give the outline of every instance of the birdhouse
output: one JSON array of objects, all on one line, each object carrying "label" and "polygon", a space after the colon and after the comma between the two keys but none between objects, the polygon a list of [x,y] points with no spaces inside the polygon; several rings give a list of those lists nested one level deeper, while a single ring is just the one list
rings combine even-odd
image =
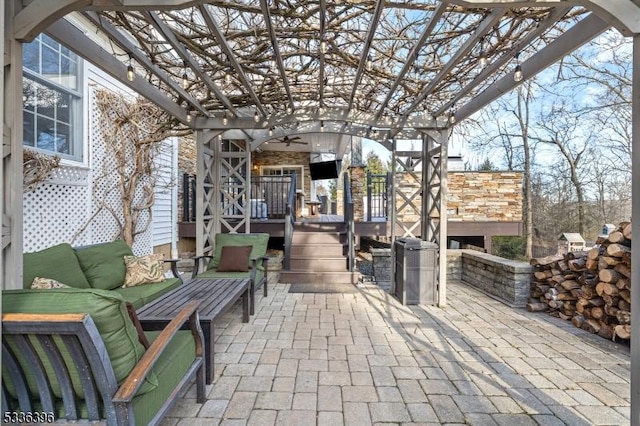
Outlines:
[{"label": "birdhouse", "polygon": [[558,249],[557,254],[565,254],[569,252],[578,251],[584,250],[586,243],[582,236],[578,233],[563,233],[558,240]]},{"label": "birdhouse", "polygon": [[607,238],[611,233],[612,232],[616,230],[616,225],[612,224],[604,224],[600,235],[601,236],[605,238]]}]

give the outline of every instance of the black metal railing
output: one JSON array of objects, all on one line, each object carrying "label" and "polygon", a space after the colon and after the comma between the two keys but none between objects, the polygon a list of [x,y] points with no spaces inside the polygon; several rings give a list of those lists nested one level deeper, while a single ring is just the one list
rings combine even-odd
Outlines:
[{"label": "black metal railing", "polygon": [[354,206],[349,177],[346,172],[344,175],[344,223],[346,224],[348,248],[348,271],[353,272],[355,268],[355,250],[354,211]]},{"label": "black metal railing", "polygon": [[296,182],[297,178],[294,173],[291,177],[289,189],[286,202],[285,219],[284,244],[284,270],[290,270],[291,248],[294,230],[294,226],[296,218],[296,213],[297,209],[296,202]]},{"label": "black metal railing", "polygon": [[195,175],[191,175],[187,173],[183,173],[182,190],[182,222],[196,222],[196,180]]},{"label": "black metal railing", "polygon": [[377,218],[388,219],[388,205],[391,177],[391,173],[383,174],[373,174],[367,171],[367,220],[371,221]]},{"label": "black metal railing", "polygon": [[251,219],[280,219],[285,218],[288,199],[292,187],[295,199],[296,180],[293,175],[275,176],[253,175],[251,178],[251,189],[250,193],[251,205]]}]

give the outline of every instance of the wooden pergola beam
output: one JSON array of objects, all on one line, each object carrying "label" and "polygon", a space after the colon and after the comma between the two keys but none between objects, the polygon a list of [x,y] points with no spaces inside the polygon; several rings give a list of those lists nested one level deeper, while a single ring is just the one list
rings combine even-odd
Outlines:
[{"label": "wooden pergola beam", "polygon": [[282,79],[289,106],[294,109],[294,102],[288,80],[277,38],[272,22],[271,14],[269,9],[268,0],[260,0],[260,5],[271,43],[279,72]]},{"label": "wooden pergola beam", "polygon": [[109,38],[117,44],[125,51],[129,53],[134,59],[168,86],[195,109],[205,116],[209,116],[209,111],[203,107],[201,103],[194,98],[177,82],[165,71],[153,63],[147,55],[146,55],[136,46],[122,33],[114,26],[101,17],[95,12],[89,11],[82,14],[104,32]]},{"label": "wooden pergola beam", "polygon": [[47,34],[93,64],[99,64],[100,68],[120,82],[154,103],[160,108],[176,118],[184,124],[188,126],[187,115],[185,109],[171,100],[154,86],[143,78],[136,78],[132,81],[127,80],[127,67],[112,54],[91,40],[79,29],[64,19],[61,19],[47,27]]},{"label": "wooden pergola beam", "polygon": [[[523,81],[537,74],[569,53],[595,37],[609,28],[610,24],[592,12],[591,14],[569,29],[545,47],[521,64],[524,77]],[[512,74],[508,74],[497,81],[469,102],[456,111],[456,119],[459,121],[467,118],[502,95],[517,87],[521,82],[516,82]]]},{"label": "wooden pergola beam", "polygon": [[248,80],[245,73],[234,54],[226,39],[206,5],[200,5],[199,9],[211,33],[219,44],[220,48],[226,55],[231,65],[237,74],[240,81],[262,115],[268,115],[262,103],[253,89],[251,84]]},{"label": "wooden pergola beam", "polygon": [[468,84],[459,91],[451,100],[446,103],[433,114],[437,117],[448,112],[451,107],[494,73],[500,69],[513,58],[521,46],[527,46],[552,26],[571,9],[567,7],[565,8],[556,8],[544,21],[539,24],[537,28],[520,41],[511,49],[486,67]]},{"label": "wooden pergola beam", "polygon": [[367,34],[356,73],[352,90],[348,106],[348,109],[352,109],[357,90],[367,65],[370,50],[380,19],[380,17],[384,8],[384,0],[376,0],[376,3],[371,22],[368,29]]},{"label": "wooden pergola beam", "polygon": [[420,51],[433,31],[439,20],[446,10],[448,6],[447,2],[443,0],[435,10],[428,23],[417,42],[416,42],[407,56],[404,66],[394,81],[379,109],[375,114],[375,118],[378,119],[382,116],[388,103],[400,84],[403,80],[405,76],[414,65],[414,63]]},{"label": "wooden pergola beam", "polygon": [[164,21],[154,12],[143,12],[143,15],[148,22],[162,34],[166,41],[178,54],[182,59],[203,82],[215,95],[220,101],[232,114],[237,115],[237,111],[228,98],[224,95],[213,81],[202,69],[192,54],[188,51],[184,45],[178,41],[177,37]]}]

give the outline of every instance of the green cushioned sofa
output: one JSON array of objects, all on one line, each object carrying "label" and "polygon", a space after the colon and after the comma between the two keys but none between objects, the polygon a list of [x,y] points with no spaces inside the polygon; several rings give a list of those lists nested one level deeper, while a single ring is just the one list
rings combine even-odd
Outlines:
[{"label": "green cushioned sofa", "polygon": [[[250,314],[255,314],[255,293],[262,285],[264,297],[267,297],[267,263],[268,259],[265,255],[268,247],[269,237],[269,233],[250,233],[224,234],[220,233],[215,235],[215,248],[212,256],[201,256],[194,258],[195,263],[192,278],[251,278],[250,305]],[[222,272],[217,270],[220,260],[223,246],[253,246],[249,257],[248,272]],[[209,259],[208,263],[203,260]]]},{"label": "green cushioned sofa", "polygon": [[[117,292],[99,289],[65,289],[48,290],[4,290],[2,296],[2,398],[3,416],[11,416],[17,413],[29,413],[30,418],[15,417],[16,422],[29,423],[49,423],[53,419],[105,421],[107,425],[146,425],[159,423],[182,391],[196,380],[196,396],[199,403],[204,402],[203,338],[197,315],[197,302],[189,303],[161,332],[145,332],[150,343],[148,350],[141,344],[134,324],[128,315],[125,299]],[[187,323],[189,330],[181,330]]]},{"label": "green cushioned sofa", "polygon": [[24,254],[23,259],[23,288],[29,289],[35,277],[50,278],[72,287],[80,289],[95,289],[110,290],[118,293],[137,309],[175,288],[182,283],[177,272],[175,260],[169,260],[175,278],[167,278],[163,282],[138,285],[134,287],[122,288],[125,278],[126,267],[124,261],[124,255],[133,255],[131,248],[122,240],[105,243],[79,248],[74,248],[68,244],[64,243],[36,252]]}]

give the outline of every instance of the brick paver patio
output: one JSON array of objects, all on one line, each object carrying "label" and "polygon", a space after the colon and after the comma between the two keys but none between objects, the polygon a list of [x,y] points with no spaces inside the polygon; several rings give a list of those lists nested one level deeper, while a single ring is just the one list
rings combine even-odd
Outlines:
[{"label": "brick paver patio", "polygon": [[258,300],[256,314],[248,324],[241,324],[239,312],[227,314],[224,321],[216,325],[216,383],[207,387],[208,399],[205,404],[196,404],[193,389],[180,400],[164,421],[163,425],[332,425],[407,424],[551,425],[628,424],[630,406],[630,357],[628,348],[586,333],[561,320],[508,307],[461,283],[449,281],[449,306],[444,309],[427,306],[403,306],[375,285],[359,289],[356,294],[289,294],[286,284],[273,285],[269,297]]}]

